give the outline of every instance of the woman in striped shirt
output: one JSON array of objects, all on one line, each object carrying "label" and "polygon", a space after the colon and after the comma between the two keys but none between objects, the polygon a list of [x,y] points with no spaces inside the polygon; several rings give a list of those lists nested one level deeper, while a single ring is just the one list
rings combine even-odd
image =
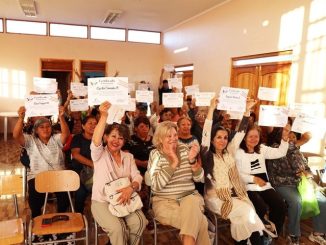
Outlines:
[{"label": "woman in striped shirt", "polygon": [[177,126],[172,122],[167,121],[159,124],[155,132],[153,139],[153,143],[157,149],[151,151],[148,164],[148,171],[151,183],[153,209],[156,219],[163,224],[172,226],[180,229],[180,234],[183,244],[192,245],[196,244],[205,245],[209,245],[208,227],[207,220],[203,213],[203,207],[204,203],[202,198],[195,189],[194,181],[198,182],[203,181],[204,173],[202,167],[197,161],[197,155],[199,151],[198,146],[194,145],[190,149],[185,145],[178,142]]}]

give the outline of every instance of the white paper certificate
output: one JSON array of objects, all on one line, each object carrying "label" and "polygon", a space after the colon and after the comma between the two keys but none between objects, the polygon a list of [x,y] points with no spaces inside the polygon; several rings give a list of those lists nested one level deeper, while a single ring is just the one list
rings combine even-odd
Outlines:
[{"label": "white paper certificate", "polygon": [[183,93],[163,93],[162,100],[162,104],[163,104],[165,108],[181,108],[183,105]]},{"label": "white paper certificate", "polygon": [[215,96],[215,92],[199,92],[201,93],[196,93],[194,96],[196,100],[196,106],[210,106],[210,102],[213,97]]},{"label": "white paper certificate", "polygon": [[227,110],[227,114],[231,115],[230,116],[230,119],[241,120],[243,118],[243,114],[245,113],[242,112],[228,111]]},{"label": "white paper certificate", "polygon": [[308,116],[303,114],[299,114],[295,119],[292,126],[291,130],[295,132],[301,133],[310,132],[312,133],[313,137],[316,137],[320,139],[323,139],[325,132],[325,122],[326,120],[322,118],[312,117],[314,116]]},{"label": "white paper certificate", "polygon": [[219,102],[217,108],[217,109],[221,110],[225,110],[241,112],[245,112],[246,108],[246,102],[248,91],[248,89],[244,89],[227,87],[222,87],[220,91],[219,98]]},{"label": "white paper certificate", "polygon": [[109,124],[118,123],[120,124],[121,122],[121,120],[124,115],[125,110],[121,107],[123,106],[115,105],[111,105],[111,106],[108,111],[107,123]]},{"label": "white paper certificate", "polygon": [[123,105],[122,108],[126,111],[136,111],[136,99],[134,98],[129,98],[129,102],[128,105]]},{"label": "white paper certificate", "polygon": [[73,83],[71,83],[71,90],[72,94],[76,97],[82,96],[86,96],[87,94],[87,88],[83,83],[75,82]]},{"label": "white paper certificate", "polygon": [[26,115],[27,117],[44,116],[58,115],[59,113],[59,104],[58,95],[56,94],[46,94],[42,95],[31,95],[26,97],[25,101]]},{"label": "white paper certificate", "polygon": [[199,85],[197,84],[198,85],[185,86],[186,95],[193,95],[200,92],[199,89]]},{"label": "white paper certificate", "polygon": [[153,101],[153,91],[143,90],[136,90],[136,100],[137,102],[152,103]]},{"label": "white paper certificate", "polygon": [[96,105],[100,105],[103,101],[109,101],[113,105],[124,105],[128,104],[128,77],[104,77],[100,78],[88,78],[88,102],[90,106]]},{"label": "white paper certificate", "polygon": [[174,70],[175,69],[173,64],[165,64],[164,66],[164,70],[168,72],[173,72]]},{"label": "white paper certificate", "polygon": [[170,89],[174,88],[174,87],[181,90],[182,88],[182,78],[169,78],[168,80],[168,84]]},{"label": "white paper certificate", "polygon": [[135,83],[128,83],[128,91],[129,93],[135,91]]},{"label": "white paper certificate", "polygon": [[37,92],[38,93],[42,93],[53,94],[57,92],[57,89],[58,85],[56,81],[56,79],[48,78],[33,77],[33,91]]},{"label": "white paper certificate", "polygon": [[264,105],[260,105],[259,119],[258,124],[260,126],[268,126],[279,127],[283,127],[287,124],[288,120],[288,111],[287,107],[281,106]]},{"label": "white paper certificate", "polygon": [[88,99],[76,99],[74,100],[70,100],[70,110],[73,111],[87,111],[88,109]]},{"label": "white paper certificate", "polygon": [[260,87],[259,88],[258,93],[258,97],[260,100],[271,101],[277,101],[279,97],[279,90],[278,88]]},{"label": "white paper certificate", "polygon": [[319,117],[320,113],[320,112],[324,111],[324,105],[321,103],[312,104],[302,103],[291,103],[293,104],[289,104],[288,109],[289,107],[289,117],[295,117],[298,115],[304,115],[316,117]]}]

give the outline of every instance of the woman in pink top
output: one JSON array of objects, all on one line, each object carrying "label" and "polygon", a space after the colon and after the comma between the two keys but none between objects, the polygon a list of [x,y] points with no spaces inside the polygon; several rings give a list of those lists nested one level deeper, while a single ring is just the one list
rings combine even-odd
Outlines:
[{"label": "woman in pink top", "polygon": [[[104,187],[106,183],[111,182],[119,178],[126,177],[130,179],[131,185],[122,189],[118,190],[121,194],[118,200],[122,206],[130,202],[130,198],[133,192],[141,189],[142,178],[136,166],[134,158],[132,154],[121,151],[121,148],[129,137],[129,132],[126,126],[118,124],[109,125],[105,128],[108,115],[108,110],[112,104],[106,101],[99,106],[100,118],[93,135],[91,146],[91,155],[94,165],[94,169],[92,195],[92,201],[91,210],[94,218],[104,231],[106,231],[112,245],[138,244],[143,231],[148,223],[144,215],[140,209],[122,218],[115,217],[109,210],[107,199],[104,192]],[[104,141],[105,146],[102,145],[102,136]]]}]

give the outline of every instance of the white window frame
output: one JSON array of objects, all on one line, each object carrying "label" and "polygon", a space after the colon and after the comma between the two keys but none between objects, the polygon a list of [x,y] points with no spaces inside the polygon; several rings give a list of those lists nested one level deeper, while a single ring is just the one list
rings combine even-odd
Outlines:
[{"label": "white window frame", "polygon": [[9,33],[22,34],[37,35],[46,36],[47,34],[47,23],[45,22],[26,21],[22,20],[16,20],[6,19],[5,26],[6,24],[6,32]]},{"label": "white window frame", "polygon": [[[128,41],[131,42],[145,43],[152,44],[161,44],[161,33],[159,32],[148,31],[134,30],[128,30]],[[158,34],[159,36],[159,38],[153,37]],[[153,41],[148,40],[150,39],[153,40]],[[155,41],[152,39],[156,39],[156,41]],[[138,36],[135,35],[139,34],[138,35]]]},{"label": "white window frame", "polygon": [[88,26],[82,25],[65,24],[57,23],[49,23],[49,34],[50,36],[59,37],[63,37],[78,38],[87,39],[88,37]]},{"label": "white window frame", "polygon": [[90,39],[99,40],[119,41],[121,41],[125,42],[126,40],[126,30],[124,29],[115,28],[99,27],[95,26],[91,26],[90,29]]}]

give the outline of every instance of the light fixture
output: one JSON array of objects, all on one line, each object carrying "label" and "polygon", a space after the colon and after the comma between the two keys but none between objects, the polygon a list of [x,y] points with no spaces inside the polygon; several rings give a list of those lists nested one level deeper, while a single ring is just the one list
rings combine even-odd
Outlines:
[{"label": "light fixture", "polygon": [[19,3],[21,8],[23,12],[26,17],[36,17],[37,15],[36,5],[34,0],[19,0]]},{"label": "light fixture", "polygon": [[107,24],[110,23],[108,24],[112,24],[117,20],[115,19],[119,18],[122,13],[122,11],[120,10],[109,10],[109,12],[107,16],[104,20],[103,23]]}]

